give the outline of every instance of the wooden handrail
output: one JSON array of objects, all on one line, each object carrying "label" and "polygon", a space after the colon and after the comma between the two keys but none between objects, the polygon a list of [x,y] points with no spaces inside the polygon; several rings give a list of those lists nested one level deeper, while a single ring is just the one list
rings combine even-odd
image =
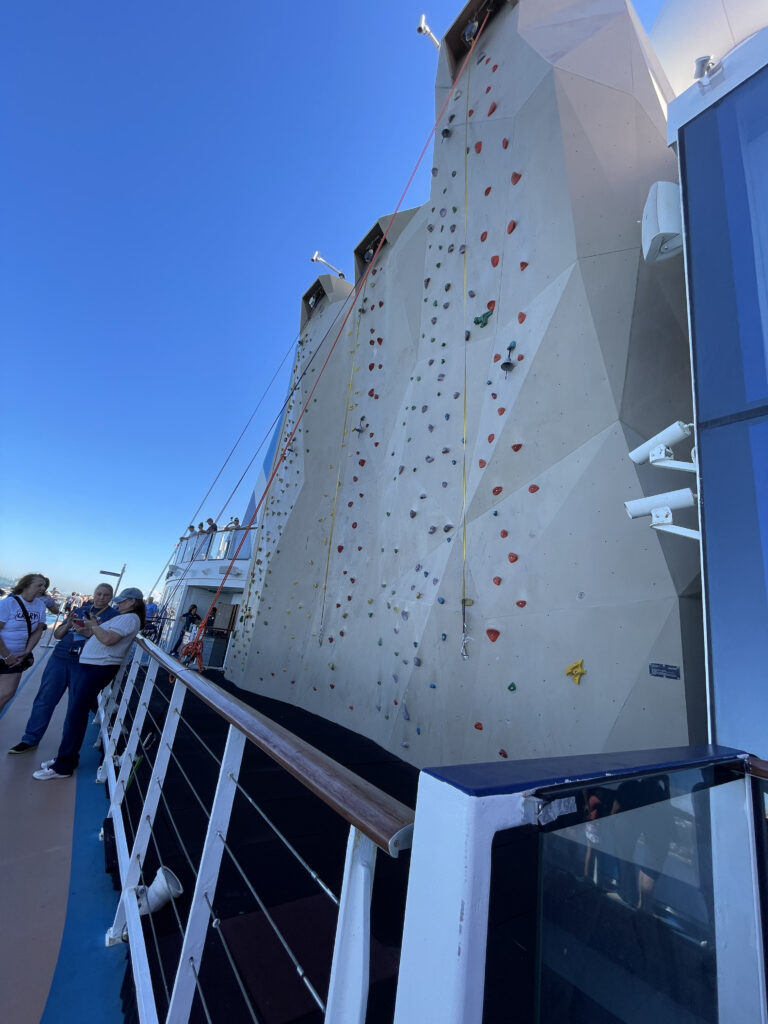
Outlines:
[{"label": "wooden handrail", "polygon": [[410,848],[415,811],[361,778],[353,772],[219,687],[204,676],[182,667],[176,660],[150,641],[138,636],[137,643],[161,665],[231,725],[243,732],[246,737],[344,819],[372,840],[381,849],[395,858],[401,850]]}]

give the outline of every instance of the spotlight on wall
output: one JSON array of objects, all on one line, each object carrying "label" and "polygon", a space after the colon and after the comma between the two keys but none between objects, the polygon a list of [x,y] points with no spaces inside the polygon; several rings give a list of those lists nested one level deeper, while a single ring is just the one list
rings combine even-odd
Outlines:
[{"label": "spotlight on wall", "polygon": [[[677,421],[661,431],[633,450],[629,452],[629,458],[636,464],[642,464],[649,461],[653,464],[663,463],[663,459],[658,458],[658,451],[661,447],[666,450],[679,443],[690,436],[693,424],[687,424],[681,421]],[[695,472],[695,465],[690,466],[685,463],[666,468],[684,468]],[[656,453],[657,458],[653,458]]]},{"label": "spotlight on wall", "polygon": [[310,258],[312,262],[319,262],[323,264],[339,276],[339,278],[344,279],[345,277],[344,273],[320,256],[319,251],[315,251],[314,255]]},{"label": "spotlight on wall", "polygon": [[149,887],[143,886],[138,886],[136,892],[140,915],[145,915],[153,913],[162,907],[172,899],[176,898],[183,893],[183,887],[176,875],[168,867],[160,866],[154,880]]},{"label": "spotlight on wall", "polygon": [[515,367],[515,363],[513,362],[511,357],[512,353],[516,347],[516,342],[512,341],[507,347],[507,355],[500,368],[504,371],[506,377]]},{"label": "spotlight on wall", "polygon": [[426,17],[423,13],[417,26],[417,33],[425,35],[429,38],[437,49],[440,50],[440,44],[438,40],[432,32],[426,22]]},{"label": "spotlight on wall", "polygon": [[722,61],[715,61],[711,55],[705,55],[695,59],[694,80],[708,79],[721,70],[722,65]]}]

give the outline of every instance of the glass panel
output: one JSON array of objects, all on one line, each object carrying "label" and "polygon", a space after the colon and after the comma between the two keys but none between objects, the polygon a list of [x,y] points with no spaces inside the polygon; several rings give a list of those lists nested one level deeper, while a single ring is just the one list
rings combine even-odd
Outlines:
[{"label": "glass panel", "polygon": [[704,421],[764,404],[768,398],[768,189],[768,105],[765,101],[768,69],[764,69],[686,126],[681,133],[681,162],[684,185],[695,368],[699,420]]},{"label": "glass panel", "polygon": [[[760,976],[753,931],[747,941],[731,932],[754,924],[752,874],[738,859],[740,849],[748,856],[751,846],[745,782],[741,779],[711,788],[710,769],[634,778],[614,785],[597,785],[583,792],[584,821],[542,836],[541,864],[538,1020],[543,1024],[612,1024],[651,1021],[655,1024],[699,1024],[733,1020],[734,1007],[741,1006],[744,1021],[755,1009],[755,983],[743,979]],[[739,991],[730,979],[738,974]]]},{"label": "glass panel", "polygon": [[704,532],[710,644],[710,659],[716,715],[717,742],[766,755],[765,721],[768,716],[768,693],[762,673],[754,670],[768,661],[768,442],[768,417],[757,418],[699,431],[699,452],[701,468],[702,523]]}]

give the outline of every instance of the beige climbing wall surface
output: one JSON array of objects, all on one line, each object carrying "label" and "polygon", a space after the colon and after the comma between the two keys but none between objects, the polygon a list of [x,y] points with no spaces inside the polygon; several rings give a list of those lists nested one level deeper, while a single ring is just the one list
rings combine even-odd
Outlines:
[{"label": "beige climbing wall surface", "polygon": [[[626,450],[676,419],[691,418],[681,266],[642,264],[638,221],[651,183],[676,177],[675,159],[665,145],[665,125],[632,20],[622,1],[525,0],[505,7],[491,20],[455,89],[446,45],[441,51],[436,90],[438,111],[451,95],[435,135],[431,197],[380,254],[360,295],[347,298],[344,286],[324,277],[328,294],[310,312],[297,353],[293,379],[302,381],[288,408],[281,446],[309,401],[266,504],[238,634],[228,657],[228,674],[241,686],[294,703],[359,731],[418,765],[671,745],[688,741],[678,596],[695,580],[699,553],[691,542],[660,537],[625,516],[623,500],[681,484],[638,473]],[[321,376],[321,368],[350,304],[354,307]],[[681,669],[679,680],[651,674],[655,664]]]}]

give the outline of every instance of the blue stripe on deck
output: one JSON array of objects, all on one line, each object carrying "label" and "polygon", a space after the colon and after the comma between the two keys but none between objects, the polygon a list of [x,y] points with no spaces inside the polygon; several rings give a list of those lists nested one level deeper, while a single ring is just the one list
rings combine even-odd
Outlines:
[{"label": "blue stripe on deck", "polygon": [[[108,809],[104,786],[94,781],[102,754],[91,747],[97,735],[95,728],[89,727],[74,783],[77,787],[73,831],[73,845],[67,910],[60,952],[41,1024],[65,1024],[97,1019],[100,1024],[116,1024],[123,1021],[120,991],[127,963],[125,946],[105,947],[105,935],[114,917],[118,896],[104,867],[104,845],[99,839],[99,833]],[[64,787],[73,783],[55,780],[41,784]]]}]

